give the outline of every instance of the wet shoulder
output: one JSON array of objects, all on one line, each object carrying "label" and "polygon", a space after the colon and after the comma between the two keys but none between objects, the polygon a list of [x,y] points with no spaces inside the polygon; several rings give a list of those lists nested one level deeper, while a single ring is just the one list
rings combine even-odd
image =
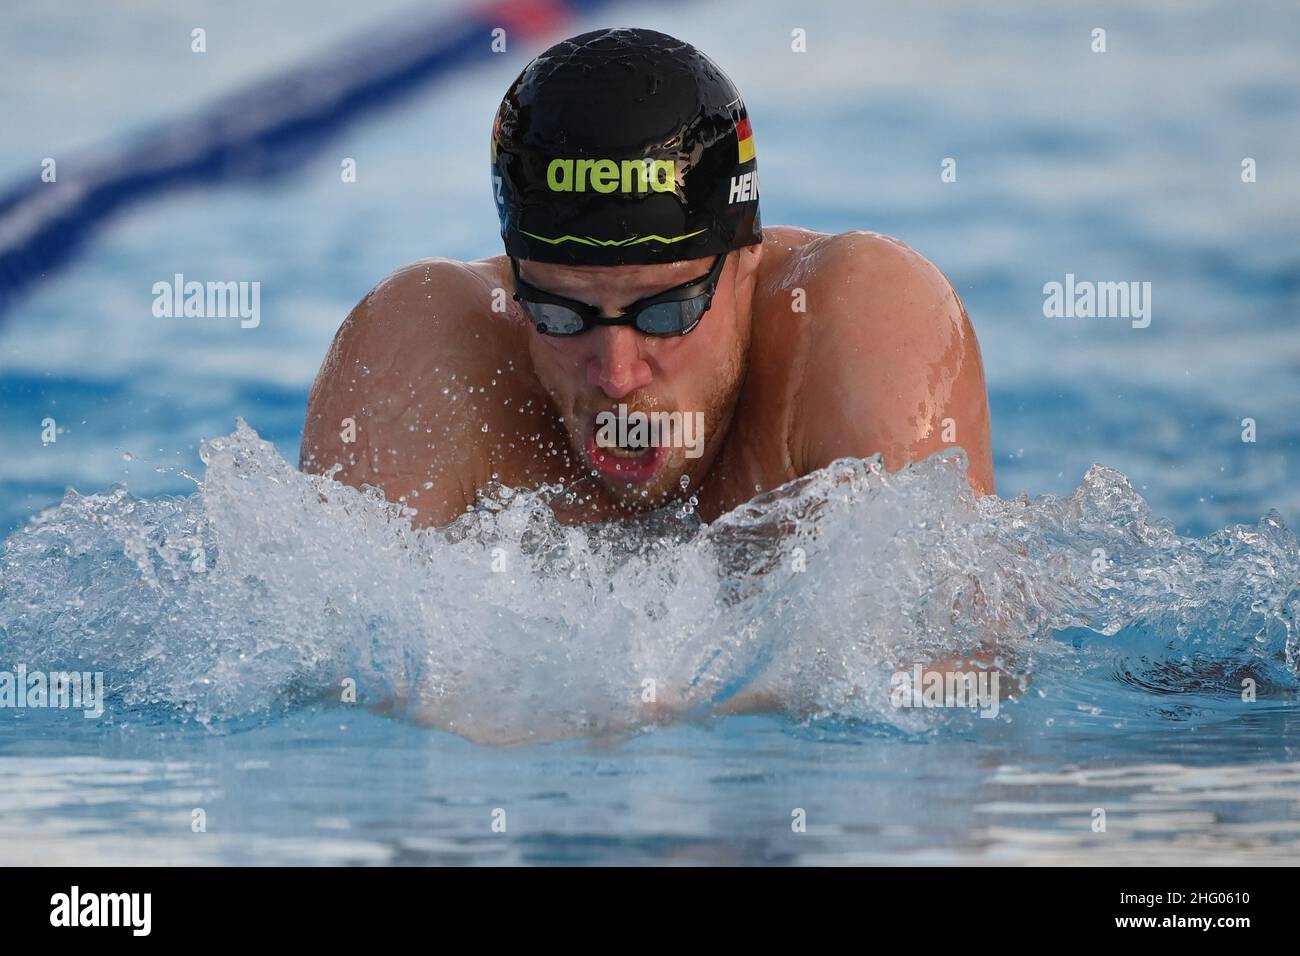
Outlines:
[{"label": "wet shoulder", "polygon": [[765,227],[764,258],[759,283],[769,304],[797,314],[812,311],[811,304],[824,313],[837,304],[847,302],[852,294],[866,294],[865,300],[854,304],[873,305],[892,292],[902,297],[947,292],[949,283],[929,260],[902,241],[886,235],[868,231],[821,233],[797,227]]},{"label": "wet shoulder", "polygon": [[358,303],[338,330],[309,397],[309,421],[318,417],[328,421],[361,408],[373,413],[386,408],[390,418],[421,402],[438,402],[435,396],[459,383],[491,381],[499,368],[519,368],[510,360],[519,354],[509,315],[494,311],[493,273],[481,263],[466,263],[450,259],[424,259],[397,270],[380,282]]},{"label": "wet shoulder", "polygon": [[847,342],[902,345],[909,336],[925,335],[929,325],[949,323],[961,310],[949,281],[926,257],[898,239],[865,230],[831,234],[787,227],[765,229],[764,264],[760,274],[762,308],[756,311],[772,340],[789,353],[808,352],[810,360],[829,359]]},{"label": "wet shoulder", "polygon": [[441,362],[463,363],[472,366],[493,362],[511,352],[519,335],[518,323],[511,318],[509,294],[500,286],[498,272],[492,260],[465,262],[443,257],[419,260],[397,270],[380,282],[361,302],[348,321],[357,324],[356,334],[366,339],[366,352],[375,357],[383,356],[394,365],[412,367]]}]

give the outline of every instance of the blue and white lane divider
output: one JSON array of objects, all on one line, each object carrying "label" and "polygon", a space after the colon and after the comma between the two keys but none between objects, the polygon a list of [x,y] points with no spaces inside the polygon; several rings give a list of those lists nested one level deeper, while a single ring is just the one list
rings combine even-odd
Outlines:
[{"label": "blue and white lane divider", "polygon": [[450,16],[417,10],[400,17],[399,23],[356,38],[308,63],[224,98],[200,110],[132,136],[126,144],[94,155],[59,162],[57,182],[43,182],[35,159],[32,175],[0,196],[0,317],[31,284],[66,264],[97,225],[124,207],[178,186],[267,177],[301,165],[331,135],[347,124],[454,70],[490,59],[493,29],[504,28],[513,50],[521,42],[535,45],[557,33],[569,20],[608,4],[611,0],[496,0]]}]

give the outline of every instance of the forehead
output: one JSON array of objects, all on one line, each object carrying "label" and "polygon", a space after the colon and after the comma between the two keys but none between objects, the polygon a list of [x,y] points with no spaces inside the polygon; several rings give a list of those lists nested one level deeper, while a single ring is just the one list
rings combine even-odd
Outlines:
[{"label": "forehead", "polygon": [[649,265],[574,266],[540,262],[529,260],[519,260],[520,275],[529,283],[555,292],[604,289],[616,289],[622,291],[657,291],[697,278],[708,272],[713,261],[710,257]]}]

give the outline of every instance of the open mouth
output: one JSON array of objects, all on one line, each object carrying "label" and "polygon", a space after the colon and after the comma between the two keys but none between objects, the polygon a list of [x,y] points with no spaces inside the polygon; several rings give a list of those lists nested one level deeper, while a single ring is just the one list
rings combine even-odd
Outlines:
[{"label": "open mouth", "polygon": [[657,474],[668,455],[668,449],[650,444],[630,442],[625,445],[600,446],[597,441],[597,428],[594,419],[586,429],[585,451],[588,462],[593,469],[607,478],[635,483],[644,483]]}]

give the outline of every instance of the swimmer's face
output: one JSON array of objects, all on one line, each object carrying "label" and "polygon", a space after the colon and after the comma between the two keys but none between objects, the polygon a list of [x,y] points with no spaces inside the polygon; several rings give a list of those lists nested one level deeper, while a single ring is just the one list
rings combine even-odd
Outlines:
[{"label": "swimmer's face", "polygon": [[[624,507],[640,510],[658,507],[683,494],[682,477],[689,477],[688,491],[696,491],[724,438],[743,378],[749,342],[753,278],[763,251],[760,243],[729,253],[711,305],[694,329],[685,335],[659,337],[643,334],[631,326],[600,326],[571,337],[546,336],[531,328],[528,339],[534,370],[561,415],[573,451],[591,475]],[[612,317],[632,302],[706,275],[716,260],[707,258],[643,266],[568,266],[521,260],[520,277],[533,286],[601,308],[604,316]],[[618,413],[620,404],[627,406],[627,425],[654,413],[679,413],[675,430],[670,419],[659,416],[659,445],[648,448],[607,446],[596,419],[601,412]]]}]

